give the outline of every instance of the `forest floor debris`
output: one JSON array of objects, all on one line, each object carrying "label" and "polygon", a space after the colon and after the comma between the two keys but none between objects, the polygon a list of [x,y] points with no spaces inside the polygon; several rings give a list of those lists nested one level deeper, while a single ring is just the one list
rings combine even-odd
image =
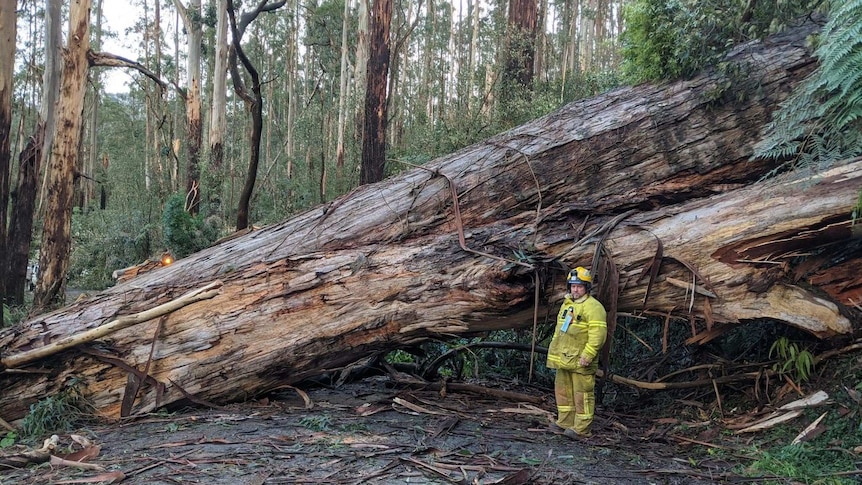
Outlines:
[{"label": "forest floor debris", "polygon": [[[542,404],[516,403],[470,393],[409,389],[395,385],[385,377],[374,377],[333,389],[319,388],[306,393],[290,390],[273,398],[238,404],[215,410],[193,409],[175,413],[140,417],[125,422],[101,423],[77,433],[86,435],[94,449],[74,451],[102,469],[69,466],[69,459],[0,471],[0,484],[88,483],[159,484],[282,484],[287,483],[376,484],[505,484],[600,483],[604,484],[681,483],[713,483],[728,470],[696,468],[678,445],[683,442],[656,431],[655,424],[631,416],[601,415],[597,419],[594,439],[576,442],[549,428],[553,410],[552,394],[546,393]],[[74,444],[66,434],[58,447],[72,453]]]}]

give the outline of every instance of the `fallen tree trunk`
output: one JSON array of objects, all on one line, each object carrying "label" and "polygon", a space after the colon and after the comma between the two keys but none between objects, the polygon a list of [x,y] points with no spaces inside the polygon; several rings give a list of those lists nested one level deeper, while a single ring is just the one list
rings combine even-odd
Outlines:
[{"label": "fallen tree trunk", "polygon": [[[336,369],[367,356],[430,339],[532,325],[535,304],[555,308],[561,287],[553,284],[563,265],[589,264],[597,253],[619,270],[619,287],[601,289],[618,297],[615,311],[672,313],[691,321],[693,335],[708,335],[725,325],[756,318],[773,318],[823,336],[849,332],[847,281],[833,286],[844,290],[821,293],[805,285],[837,268],[848,278],[858,278],[858,246],[849,219],[862,175],[858,160],[802,184],[790,180],[751,184],[775,166],[750,159],[752,146],[771,111],[814,65],[804,40],[811,27],[739,51],[732,58],[747,75],[732,90],[744,99],[732,102],[717,100],[724,77],[707,75],[676,84],[621,89],[570,105],[546,117],[380,183],[359,188],[333,202],[281,223],[232,239],[65,308],[1,331],[0,417],[17,421],[38,398],[58,392],[73,379],[83,385],[83,394],[106,416],[144,412],[188,398],[216,401],[241,400]],[[216,282],[222,283],[219,294],[20,369],[10,368],[16,355],[169,302],[185,292]],[[536,303],[536,281],[543,295]]]}]

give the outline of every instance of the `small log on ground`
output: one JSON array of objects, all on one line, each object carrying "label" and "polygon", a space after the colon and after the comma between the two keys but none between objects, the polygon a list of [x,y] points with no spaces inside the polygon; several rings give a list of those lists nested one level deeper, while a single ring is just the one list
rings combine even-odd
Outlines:
[{"label": "small log on ground", "polygon": [[[548,116],[385,181],[364,187],[284,222],[230,240],[116,286],[90,298],[0,332],[4,360],[128,315],[149,310],[208,283],[223,281],[221,292],[211,299],[187,305],[159,319],[150,320],[26,366],[0,373],[0,416],[11,421],[24,417],[30,404],[76,380],[86,398],[105,415],[118,416],[122,407],[139,414],[189,398],[219,402],[241,400],[345,366],[367,356],[437,338],[532,325],[535,304],[552,308],[558,304],[560,266],[589,265],[599,241],[621,272],[617,311],[669,313],[692,321],[692,334],[707,334],[719,326],[756,318],[772,318],[824,336],[849,332],[847,283],[831,295],[811,286],[815,277],[833,272],[858,282],[859,245],[849,221],[862,173],[856,161],[802,183],[791,181],[755,182],[775,165],[750,159],[759,131],[768,121],[771,112],[814,65],[804,39],[816,27],[806,26],[767,42],[749,44],[731,57],[747,75],[732,89],[742,100],[721,100],[721,76],[706,74],[681,83],[620,89],[568,106]],[[121,406],[127,387],[139,398]],[[540,301],[535,302],[536,280],[540,286]],[[701,292],[685,291],[688,281]]]}]

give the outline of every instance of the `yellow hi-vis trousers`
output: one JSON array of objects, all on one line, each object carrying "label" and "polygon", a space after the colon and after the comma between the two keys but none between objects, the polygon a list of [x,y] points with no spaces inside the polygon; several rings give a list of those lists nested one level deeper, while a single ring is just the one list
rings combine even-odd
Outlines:
[{"label": "yellow hi-vis trousers", "polygon": [[572,429],[579,435],[587,436],[591,434],[590,428],[593,421],[595,405],[595,373],[576,373],[557,368],[555,380],[555,396],[558,414],[557,424],[563,428]]}]

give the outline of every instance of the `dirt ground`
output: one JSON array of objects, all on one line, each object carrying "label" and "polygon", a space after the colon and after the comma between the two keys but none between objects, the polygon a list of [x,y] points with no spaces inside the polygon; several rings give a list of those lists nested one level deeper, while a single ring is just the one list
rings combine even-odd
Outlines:
[{"label": "dirt ground", "polygon": [[[102,469],[82,469],[45,463],[20,469],[0,471],[0,484],[47,484],[82,483],[248,485],[279,484],[677,484],[719,483],[719,468],[711,480],[707,463],[700,461],[697,469],[691,468],[688,451],[655,425],[640,418],[599,412],[593,439],[578,442],[548,429],[554,407],[552,394],[537,388],[511,390],[543,398],[538,404],[527,404],[470,392],[419,390],[394,385],[387,377],[374,377],[333,389],[323,387],[304,392],[289,388],[270,399],[233,405],[222,409],[189,409],[171,414],[151,415],[120,423],[101,423],[78,432],[98,447],[98,455],[86,460]],[[70,435],[60,436],[61,451],[73,449]]]}]

